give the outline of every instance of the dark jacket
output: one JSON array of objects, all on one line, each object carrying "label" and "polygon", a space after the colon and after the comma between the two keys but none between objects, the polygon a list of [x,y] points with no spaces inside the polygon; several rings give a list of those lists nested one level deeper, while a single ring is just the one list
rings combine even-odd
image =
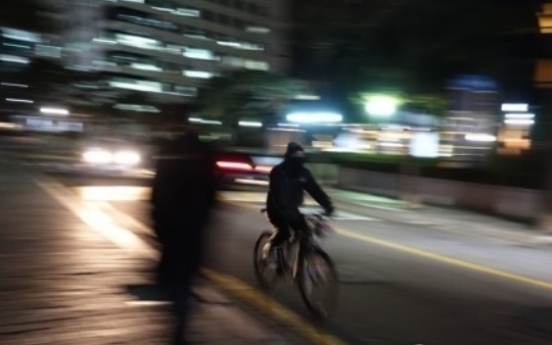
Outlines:
[{"label": "dark jacket", "polygon": [[215,192],[214,177],[214,163],[209,148],[197,140],[192,138],[177,140],[164,148],[157,159],[156,174],[153,182],[151,199],[154,227],[157,238],[166,251],[175,251],[180,256],[179,260],[185,261],[181,265],[187,264],[192,268],[197,268],[201,252],[203,232],[209,217],[214,201]]},{"label": "dark jacket", "polygon": [[270,219],[287,225],[293,227],[299,227],[305,222],[299,210],[304,200],[304,191],[308,192],[316,202],[320,204],[326,211],[333,212],[333,207],[332,202],[328,196],[317,183],[309,170],[303,167],[298,171],[294,172],[292,168],[287,165],[285,161],[272,169],[270,176],[269,190],[267,200],[267,212]]}]

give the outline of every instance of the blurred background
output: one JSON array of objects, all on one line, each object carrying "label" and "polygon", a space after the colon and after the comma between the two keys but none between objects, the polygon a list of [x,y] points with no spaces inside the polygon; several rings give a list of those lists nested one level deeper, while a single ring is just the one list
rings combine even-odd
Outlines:
[{"label": "blurred background", "polygon": [[[545,185],[551,124],[548,86],[552,80],[549,40],[551,5],[537,1],[394,1],[273,1],[261,4],[255,1],[198,1],[148,0],[132,1],[24,0],[1,5],[1,126],[4,139],[16,140],[18,148],[36,146],[42,149],[54,146],[78,150],[77,157],[98,139],[131,142],[148,156],[155,140],[190,122],[201,127],[204,138],[221,146],[279,154],[287,140],[299,140],[313,152],[313,160],[386,172],[414,162],[424,167],[420,173],[434,177],[539,189]],[[101,155],[88,155],[84,162],[102,160]]]},{"label": "blurred background", "polygon": [[[142,275],[146,261],[103,244],[107,238],[141,253],[131,235],[152,244],[150,186],[160,142],[193,127],[215,149],[219,200],[210,234],[206,267],[230,277],[218,285],[251,292],[257,285],[252,265],[252,252],[260,230],[270,226],[258,211],[264,206],[270,170],[280,162],[288,141],[300,142],[307,149],[308,166],[335,202],[337,236],[324,243],[340,274],[340,300],[336,317],[314,328],[356,344],[551,344],[552,320],[550,249],[552,226],[552,1],[526,0],[5,0],[0,1],[0,182],[1,256],[11,258],[0,265],[0,295],[7,291],[15,296],[2,302],[0,329],[17,345],[27,336],[43,337],[23,332],[45,313],[46,328],[59,333],[49,343],[72,344],[89,336],[94,344],[120,343],[145,344],[150,337],[148,327],[137,327],[126,306],[129,297],[114,288]],[[216,301],[200,310],[200,318],[214,327],[195,327],[222,344],[220,333],[263,334],[269,339],[296,326],[296,318],[280,327],[255,315],[235,326],[237,303]],[[307,321],[309,335],[312,320],[292,288],[274,293],[271,297]],[[161,324],[153,310],[141,308],[140,326]],[[75,216],[105,236],[82,234]],[[233,343],[261,344],[260,337]],[[84,325],[96,331],[87,335],[78,331]],[[39,293],[19,288],[33,285]],[[316,207],[309,198],[305,209]],[[68,206],[72,214],[53,200]],[[30,308],[38,300],[43,307]],[[88,310],[98,310],[91,319]]]}]

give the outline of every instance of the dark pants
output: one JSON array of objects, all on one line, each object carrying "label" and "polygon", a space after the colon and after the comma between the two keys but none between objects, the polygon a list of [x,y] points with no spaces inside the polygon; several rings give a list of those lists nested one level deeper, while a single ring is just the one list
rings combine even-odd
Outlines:
[{"label": "dark pants", "polygon": [[172,311],[174,315],[176,324],[174,331],[174,344],[179,345],[186,344],[184,337],[184,333],[188,323],[190,312],[191,289],[193,280],[199,269],[201,254],[200,226],[194,227],[190,224],[182,225],[174,221],[178,226],[157,221],[156,230],[159,241],[161,245],[161,256],[157,268],[157,283],[169,297],[172,303]]},{"label": "dark pants", "polygon": [[277,215],[271,214],[269,212],[268,216],[269,220],[275,229],[275,233],[272,238],[271,241],[272,246],[275,247],[279,246],[286,242],[291,236],[291,230],[297,231],[301,231],[307,227],[306,222],[303,220],[302,224],[297,224],[293,226],[286,221],[281,217]]}]

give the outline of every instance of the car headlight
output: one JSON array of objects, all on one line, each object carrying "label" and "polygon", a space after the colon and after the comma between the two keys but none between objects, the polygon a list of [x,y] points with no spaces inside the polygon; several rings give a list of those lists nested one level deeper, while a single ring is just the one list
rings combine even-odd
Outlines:
[{"label": "car headlight", "polygon": [[109,152],[104,150],[98,149],[87,150],[83,155],[83,160],[88,163],[97,164],[105,164],[110,163],[113,161],[113,157],[112,153]]},{"label": "car headlight", "polygon": [[136,152],[132,151],[119,151],[114,154],[113,157],[114,162],[121,165],[135,165],[139,163],[140,163],[141,159],[140,155]]}]

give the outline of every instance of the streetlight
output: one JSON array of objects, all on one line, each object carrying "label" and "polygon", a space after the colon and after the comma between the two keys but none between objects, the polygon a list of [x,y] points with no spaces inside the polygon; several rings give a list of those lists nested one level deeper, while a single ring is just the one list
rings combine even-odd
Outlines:
[{"label": "streetlight", "polygon": [[396,97],[384,95],[374,95],[372,96],[368,96],[365,100],[364,106],[367,113],[372,116],[383,117],[389,117],[395,114],[400,104],[400,100]]}]

